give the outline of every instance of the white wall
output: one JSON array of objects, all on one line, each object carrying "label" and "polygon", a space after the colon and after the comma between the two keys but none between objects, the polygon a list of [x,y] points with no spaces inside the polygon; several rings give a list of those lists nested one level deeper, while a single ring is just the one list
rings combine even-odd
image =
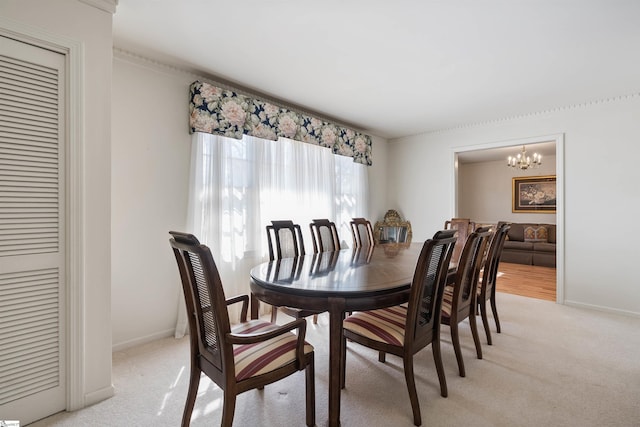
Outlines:
[{"label": "white wall", "polygon": [[495,142],[564,133],[564,211],[565,237],[564,294],[566,303],[640,315],[640,291],[633,273],[638,251],[634,236],[628,226],[628,221],[640,217],[640,192],[637,188],[640,171],[632,162],[640,156],[640,94],[571,108],[530,115],[525,117],[404,138],[390,143],[389,187],[401,190],[395,193],[389,192],[389,204],[401,205],[412,222],[415,235],[430,235],[442,226],[444,219],[452,216],[453,178],[453,148],[487,144]]},{"label": "white wall", "polygon": [[[390,190],[388,186],[388,154],[389,144],[385,139],[378,137],[372,136],[373,141],[372,152],[372,166],[368,168],[369,174],[369,210],[368,215],[372,225],[377,221],[383,219],[384,215],[388,209],[395,209],[388,205],[388,200],[387,195]],[[398,210],[401,215],[402,211]]]},{"label": "white wall", "polygon": [[[130,55],[116,50],[113,66],[112,193],[112,306],[113,346],[116,350],[163,336],[173,335],[181,293],[178,271],[169,244],[168,230],[186,230],[190,158],[191,136],[188,132],[188,105],[189,85],[195,80],[203,77]],[[386,196],[387,141],[373,136],[373,166],[369,168],[370,194],[369,214],[373,221],[383,216],[387,209]]]},{"label": "white wall", "polygon": [[[506,161],[495,161],[460,164],[458,171],[458,208],[457,217],[470,218],[478,223],[496,223],[500,221],[505,221],[525,223],[541,223],[556,224],[556,213],[512,213],[512,177],[555,175],[556,156],[546,155],[542,165],[535,169],[519,172],[507,167]],[[518,147],[514,147],[514,152],[518,152]]]},{"label": "white wall", "polygon": [[113,86],[112,200],[112,319],[114,350],[173,334],[177,317],[178,300],[181,294],[180,281],[174,257],[169,244],[169,230],[186,231],[191,137],[188,131],[188,103],[189,85],[195,80],[193,76],[117,53],[114,59]]},{"label": "white wall", "polygon": [[[76,42],[82,43],[84,59],[82,63],[84,81],[81,86],[84,96],[81,101],[84,107],[78,106],[76,119],[81,121],[83,135],[76,135],[83,156],[84,170],[78,172],[80,177],[80,189],[84,202],[80,209],[84,211],[83,238],[76,249],[81,251],[81,266],[84,307],[84,344],[83,355],[84,371],[79,375],[84,381],[84,404],[90,404],[112,395],[111,376],[110,239],[110,176],[112,40],[112,13],[76,0],[43,1],[39,0],[3,0],[0,4],[0,16],[32,29]],[[103,5],[107,10],[114,3],[104,0]]]}]

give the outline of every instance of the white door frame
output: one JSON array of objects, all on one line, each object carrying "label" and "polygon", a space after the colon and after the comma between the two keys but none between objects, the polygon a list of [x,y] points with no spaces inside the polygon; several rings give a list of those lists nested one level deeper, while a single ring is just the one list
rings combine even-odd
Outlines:
[{"label": "white door frame", "polygon": [[0,17],[0,35],[4,36],[63,54],[66,59],[66,103],[65,118],[67,131],[65,144],[66,160],[66,223],[65,228],[67,281],[65,285],[67,323],[65,328],[66,344],[66,363],[65,370],[67,391],[66,402],[66,410],[71,411],[83,408],[85,404],[84,374],[85,370],[84,349],[85,344],[84,335],[84,266],[83,262],[84,222],[84,166],[83,155],[85,144],[83,123],[84,111],[84,47],[82,42],[54,34],[25,24]]},{"label": "white door frame", "polygon": [[545,135],[514,140],[510,140],[453,148],[451,157],[453,162],[452,173],[452,186],[454,193],[452,211],[456,217],[458,210],[458,154],[464,152],[514,146],[514,147],[550,141],[555,142],[556,150],[556,193],[557,197],[556,218],[557,241],[556,246],[556,302],[563,305],[565,300],[564,293],[564,134],[555,134],[553,135]]}]

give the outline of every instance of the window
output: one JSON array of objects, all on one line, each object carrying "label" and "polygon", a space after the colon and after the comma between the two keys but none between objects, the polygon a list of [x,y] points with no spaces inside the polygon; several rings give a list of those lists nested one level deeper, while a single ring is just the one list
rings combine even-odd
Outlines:
[{"label": "window", "polygon": [[268,253],[265,227],[272,220],[290,219],[302,226],[307,251],[312,250],[308,224],[315,218],[328,218],[336,222],[342,241],[350,247],[351,243],[349,224],[350,218],[367,216],[368,192],[366,166],[354,162],[352,158],[333,154],[329,149],[283,138],[274,141],[246,136],[241,140],[195,132],[192,160],[192,181],[190,199],[190,229],[200,240],[211,248],[227,290],[244,293],[248,291],[248,270],[265,259]]}]

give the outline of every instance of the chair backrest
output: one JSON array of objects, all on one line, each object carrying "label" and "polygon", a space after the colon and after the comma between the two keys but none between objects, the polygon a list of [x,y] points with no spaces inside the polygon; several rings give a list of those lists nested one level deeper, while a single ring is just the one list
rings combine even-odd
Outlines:
[{"label": "chair backrest", "polygon": [[330,221],[327,219],[313,219],[310,225],[310,229],[313,243],[314,253],[340,250],[340,242],[335,223]]},{"label": "chair backrest", "polygon": [[463,249],[469,234],[473,232],[475,228],[475,223],[468,218],[453,218],[450,220],[445,221],[444,228],[447,229],[453,229],[458,230],[457,239],[456,243],[452,257],[453,262],[459,262]]},{"label": "chair backrest", "polygon": [[486,246],[490,235],[490,227],[482,227],[471,233],[467,239],[462,252],[455,277],[452,307],[452,315],[457,317],[456,313],[460,313],[463,318],[470,314],[465,308],[472,307],[476,300],[476,289],[479,277],[480,268],[485,255]]},{"label": "chair backrest", "polygon": [[370,246],[374,246],[374,238],[373,229],[371,223],[367,219],[363,218],[353,218],[351,222],[350,222],[354,247]]},{"label": "chair backrest", "polygon": [[201,355],[208,360],[217,373],[207,372],[213,377],[224,378],[226,369],[234,370],[233,348],[225,339],[226,334],[231,333],[230,324],[226,301],[221,280],[215,263],[208,247],[200,243],[196,237],[190,234],[172,231],[170,242],[173,249],[180,274],[187,310],[190,331],[191,351],[194,358]]},{"label": "chair backrest", "polygon": [[[424,243],[417,263],[412,282],[407,315],[407,321],[405,335],[405,345],[413,345],[421,348],[430,343],[440,327],[440,317],[443,293],[454,245],[456,240],[455,236],[456,230],[443,230],[437,232],[433,237]],[[410,341],[408,337],[414,337]]]},{"label": "chair backrest", "polygon": [[482,284],[484,296],[487,298],[495,291],[495,287],[499,263],[503,247],[509,230],[511,225],[507,223],[502,223],[498,225],[489,245],[486,259],[484,265]]},{"label": "chair backrest", "polygon": [[271,221],[272,224],[266,226],[269,250],[269,256],[271,260],[286,258],[293,258],[305,255],[304,244],[300,226],[294,223],[290,220],[281,220],[277,221]]}]

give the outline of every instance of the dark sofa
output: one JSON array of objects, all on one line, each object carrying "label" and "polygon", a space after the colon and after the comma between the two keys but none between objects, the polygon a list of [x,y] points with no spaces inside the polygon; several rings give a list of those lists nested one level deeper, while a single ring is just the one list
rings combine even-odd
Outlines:
[{"label": "dark sofa", "polygon": [[[510,223],[511,227],[509,231],[502,251],[501,262],[514,263],[550,267],[556,268],[556,224],[518,223]],[[503,223],[501,221],[498,226]]]}]

